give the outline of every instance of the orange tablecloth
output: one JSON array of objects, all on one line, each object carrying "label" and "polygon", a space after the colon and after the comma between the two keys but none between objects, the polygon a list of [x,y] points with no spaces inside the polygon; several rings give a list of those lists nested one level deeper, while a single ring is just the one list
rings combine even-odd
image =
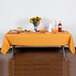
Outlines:
[{"label": "orange tablecloth", "polygon": [[1,52],[4,54],[6,54],[9,49],[10,48],[12,47],[10,46],[17,45],[31,46],[43,46],[41,47],[46,46],[67,46],[65,45],[69,46],[70,50],[73,54],[75,53],[75,49],[73,40],[72,36],[69,32],[65,31],[66,32],[56,33],[57,34],[52,33],[44,34],[45,33],[41,34],[6,34],[3,41]]}]

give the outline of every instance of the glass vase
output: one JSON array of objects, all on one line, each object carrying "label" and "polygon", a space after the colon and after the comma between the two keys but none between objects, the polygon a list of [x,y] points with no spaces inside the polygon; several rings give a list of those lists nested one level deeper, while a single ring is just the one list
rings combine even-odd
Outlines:
[{"label": "glass vase", "polygon": [[34,32],[37,32],[37,24],[34,24]]}]

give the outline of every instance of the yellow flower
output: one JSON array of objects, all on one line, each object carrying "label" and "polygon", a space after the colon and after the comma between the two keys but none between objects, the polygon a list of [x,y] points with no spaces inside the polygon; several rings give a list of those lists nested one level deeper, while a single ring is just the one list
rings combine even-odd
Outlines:
[{"label": "yellow flower", "polygon": [[40,20],[41,20],[40,16],[39,19]]},{"label": "yellow flower", "polygon": [[38,17],[37,15],[36,17]]},{"label": "yellow flower", "polygon": [[31,18],[30,19],[30,20],[35,18],[33,17]]},{"label": "yellow flower", "polygon": [[38,17],[39,20],[41,20],[41,17],[35,16]]}]

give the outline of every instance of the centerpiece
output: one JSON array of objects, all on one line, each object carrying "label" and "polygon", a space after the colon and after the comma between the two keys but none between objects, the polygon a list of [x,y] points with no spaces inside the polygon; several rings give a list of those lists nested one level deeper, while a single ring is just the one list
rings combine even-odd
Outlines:
[{"label": "centerpiece", "polygon": [[37,16],[35,17],[30,18],[30,24],[31,22],[34,26],[34,32],[37,32],[37,27],[40,23],[41,18]]}]

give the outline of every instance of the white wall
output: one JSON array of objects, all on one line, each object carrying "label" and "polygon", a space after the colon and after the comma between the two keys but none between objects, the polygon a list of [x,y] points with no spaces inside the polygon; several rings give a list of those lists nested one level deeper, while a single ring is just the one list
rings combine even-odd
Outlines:
[{"label": "white wall", "polygon": [[[76,31],[76,8],[75,10],[76,4],[76,0],[0,0],[0,46],[1,48],[2,41],[5,33],[9,30],[18,27],[16,26],[21,26],[28,29],[32,29],[32,27],[30,27],[30,24],[28,19],[32,17],[39,16],[43,18],[42,25],[44,25],[44,26],[49,24],[51,19],[54,19],[58,21],[62,21],[63,25],[63,29],[69,31],[71,33],[72,33],[74,40],[75,44],[76,43],[75,40],[76,42],[75,38],[76,34],[75,29]],[[43,26],[38,27],[41,28],[43,28]],[[76,46],[76,44],[74,45]]]}]

